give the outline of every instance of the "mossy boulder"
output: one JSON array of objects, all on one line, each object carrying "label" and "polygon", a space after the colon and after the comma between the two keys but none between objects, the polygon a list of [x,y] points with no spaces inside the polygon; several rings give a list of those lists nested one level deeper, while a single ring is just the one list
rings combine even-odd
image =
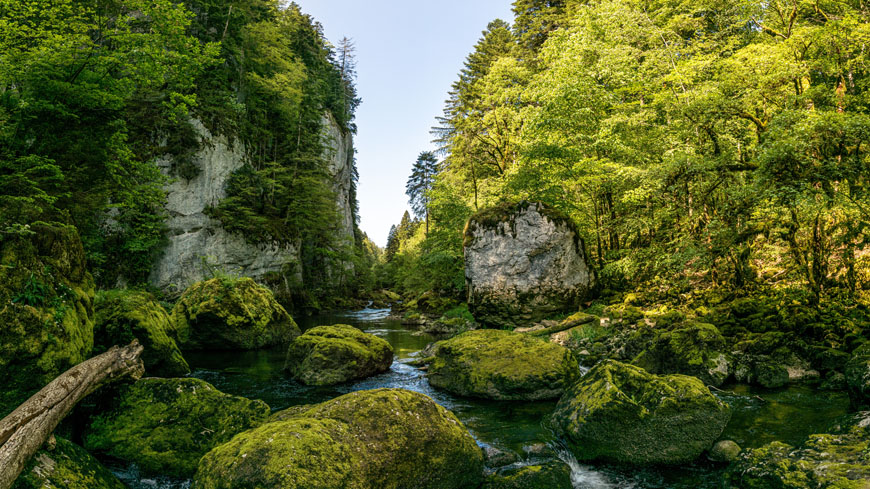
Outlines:
[{"label": "mossy boulder", "polygon": [[541,400],[558,398],[580,374],[578,362],[572,353],[566,348],[529,335],[509,331],[489,330],[477,330],[468,332],[436,344],[433,360],[429,369],[429,380],[432,385],[463,396],[502,400]]},{"label": "mossy boulder", "polygon": [[122,389],[117,407],[94,418],[85,433],[85,447],[89,450],[129,462],[136,463],[143,473],[187,477],[192,476],[201,457],[215,447],[230,440],[234,435],[259,425],[270,415],[270,409],[264,402],[225,394],[204,381],[192,378],[178,379],[166,379],[146,378]]},{"label": "mossy boulder", "polygon": [[683,374],[697,377],[707,385],[721,386],[729,376],[729,360],[726,354],[726,341],[717,328],[711,324],[696,323],[681,326],[677,329],[659,332],[650,343],[649,347],[636,357],[631,363],[641,367],[651,373],[660,374]]},{"label": "mossy boulder", "polygon": [[124,485],[106,468],[101,465],[98,461],[82,448],[65,439],[57,438],[55,444],[51,449],[43,448],[38,451],[28,463],[13,485],[11,489],[125,489]]},{"label": "mossy boulder", "polygon": [[867,343],[856,350],[846,365],[845,372],[846,381],[850,394],[857,405],[866,405],[870,404],[870,343]]},{"label": "mossy boulder", "polygon": [[86,268],[86,257],[77,231],[73,226],[40,223],[30,226],[29,234],[12,237],[7,235],[0,237],[0,386],[0,419],[57,376],[90,356],[93,346],[94,313],[93,309],[94,280]]},{"label": "mossy boulder", "polygon": [[712,446],[730,420],[730,409],[726,404],[714,396],[698,378],[680,375],[656,376],[638,367],[609,360],[601,362],[568,390],[560,400],[552,417],[553,424],[557,433],[564,437],[572,451],[579,460],[597,460],[637,464],[674,464],[692,461]]},{"label": "mossy boulder", "polygon": [[481,489],[572,489],[571,473],[570,468],[563,462],[552,462],[544,465],[532,465],[503,471],[488,477]]},{"label": "mossy boulder", "polygon": [[95,353],[106,351],[114,345],[127,345],[135,338],[145,347],[142,357],[147,373],[152,376],[174,377],[187,375],[191,371],[176,343],[177,333],[174,329],[169,315],[150,293],[130,290],[119,290],[98,293],[95,303],[96,318],[95,331]]},{"label": "mossy boulder", "polygon": [[708,459],[714,462],[723,463],[729,463],[737,460],[742,450],[740,446],[736,442],[729,440],[723,440],[716,443],[711,449],[708,454]]},{"label": "mossy boulder", "polygon": [[734,376],[737,381],[745,383],[760,385],[767,388],[779,388],[791,383],[817,381],[821,376],[804,357],[808,346],[792,335],[777,331],[773,331],[760,334],[752,334],[736,345],[736,359],[734,369]]},{"label": "mossy boulder", "polygon": [[195,486],[201,489],[236,489],[256,487],[278,487],[286,489],[369,489],[461,489],[478,487],[483,478],[483,455],[473,438],[457,418],[425,395],[398,389],[379,389],[348,394],[293,414],[282,421],[272,422],[237,436],[231,441],[210,451],[201,461],[195,479]]},{"label": "mossy boulder", "polygon": [[738,461],[731,465],[727,477],[732,486],[748,489],[814,489],[819,488],[864,489],[870,486],[870,414],[862,413],[840,424],[833,433],[811,435],[803,445],[798,448],[779,442],[774,442],[759,448],[745,451]]},{"label": "mossy boulder", "polygon": [[236,279],[214,279],[197,283],[186,290],[173,309],[172,317],[182,348],[188,350],[252,350],[287,344],[300,334],[300,330],[292,318],[275,299],[271,291],[248,278]]},{"label": "mossy boulder", "polygon": [[316,326],[295,339],[289,346],[284,368],[291,373],[295,379],[307,385],[332,385],[363,378],[388,371],[393,359],[393,348],[384,340],[348,325]]}]

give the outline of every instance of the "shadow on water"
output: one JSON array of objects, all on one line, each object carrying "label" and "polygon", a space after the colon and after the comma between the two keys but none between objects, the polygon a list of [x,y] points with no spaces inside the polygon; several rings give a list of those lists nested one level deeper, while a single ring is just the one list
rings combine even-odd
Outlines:
[{"label": "shadow on water", "polygon": [[[526,453],[529,447],[546,443],[571,467],[574,487],[586,489],[630,488],[645,489],[712,489],[721,487],[721,469],[705,461],[674,468],[635,468],[597,464],[593,466],[580,463],[565,449],[547,428],[547,420],[556,402],[511,403],[461,398],[429,386],[425,372],[406,364],[437,337],[421,333],[391,317],[388,310],[366,309],[361,311],[317,316],[300,319],[299,324],[303,331],[319,325],[348,324],[385,339],[393,346],[396,356],[389,372],[361,381],[333,387],[308,387],[294,382],[283,373],[284,352],[279,350],[251,352],[207,352],[186,354],[188,361],[194,368],[193,376],[208,381],[224,392],[264,400],[276,411],[297,405],[322,402],[353,391],[383,388],[401,388],[425,394],[456,414],[481,445],[489,445],[521,455],[521,464],[539,463],[545,460]],[[734,409],[732,419],[723,436],[747,448],[756,447],[775,440],[796,444],[812,433],[824,432],[832,421],[848,411],[848,398],[844,394],[817,392],[805,386],[773,391],[735,385],[718,395]],[[124,481],[133,488],[183,489],[181,481],[145,484],[134,475]]]}]

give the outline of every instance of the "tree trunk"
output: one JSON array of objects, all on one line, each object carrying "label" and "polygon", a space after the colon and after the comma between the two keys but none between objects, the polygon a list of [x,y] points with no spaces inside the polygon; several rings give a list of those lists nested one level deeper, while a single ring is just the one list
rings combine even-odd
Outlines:
[{"label": "tree trunk", "polygon": [[124,376],[130,376],[138,380],[144,373],[144,367],[140,357],[144,348],[135,340],[131,344],[123,348],[115,346],[107,352],[73,367],[55,379],[0,422],[0,489],[9,489],[18,477],[26,464],[78,402],[101,386]]}]

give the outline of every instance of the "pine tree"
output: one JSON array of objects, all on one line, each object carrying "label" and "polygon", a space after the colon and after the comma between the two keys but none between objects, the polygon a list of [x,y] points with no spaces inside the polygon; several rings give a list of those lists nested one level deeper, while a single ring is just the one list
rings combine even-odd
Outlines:
[{"label": "pine tree", "polygon": [[425,151],[420,153],[417,160],[413,166],[412,172],[408,179],[406,186],[406,193],[409,197],[411,206],[417,216],[425,216],[426,228],[427,236],[429,232],[429,205],[430,199],[429,194],[434,184],[438,161],[434,153],[429,151]]}]

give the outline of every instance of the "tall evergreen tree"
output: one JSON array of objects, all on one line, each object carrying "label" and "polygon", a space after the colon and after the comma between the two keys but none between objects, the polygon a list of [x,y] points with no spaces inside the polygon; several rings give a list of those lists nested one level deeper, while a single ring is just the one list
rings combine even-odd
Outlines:
[{"label": "tall evergreen tree", "polygon": [[406,193],[409,197],[411,206],[417,216],[425,216],[426,230],[427,236],[429,231],[429,206],[430,198],[429,193],[433,188],[437,171],[438,160],[434,153],[427,151],[421,152],[412,168],[412,172],[408,179],[406,186]]}]

